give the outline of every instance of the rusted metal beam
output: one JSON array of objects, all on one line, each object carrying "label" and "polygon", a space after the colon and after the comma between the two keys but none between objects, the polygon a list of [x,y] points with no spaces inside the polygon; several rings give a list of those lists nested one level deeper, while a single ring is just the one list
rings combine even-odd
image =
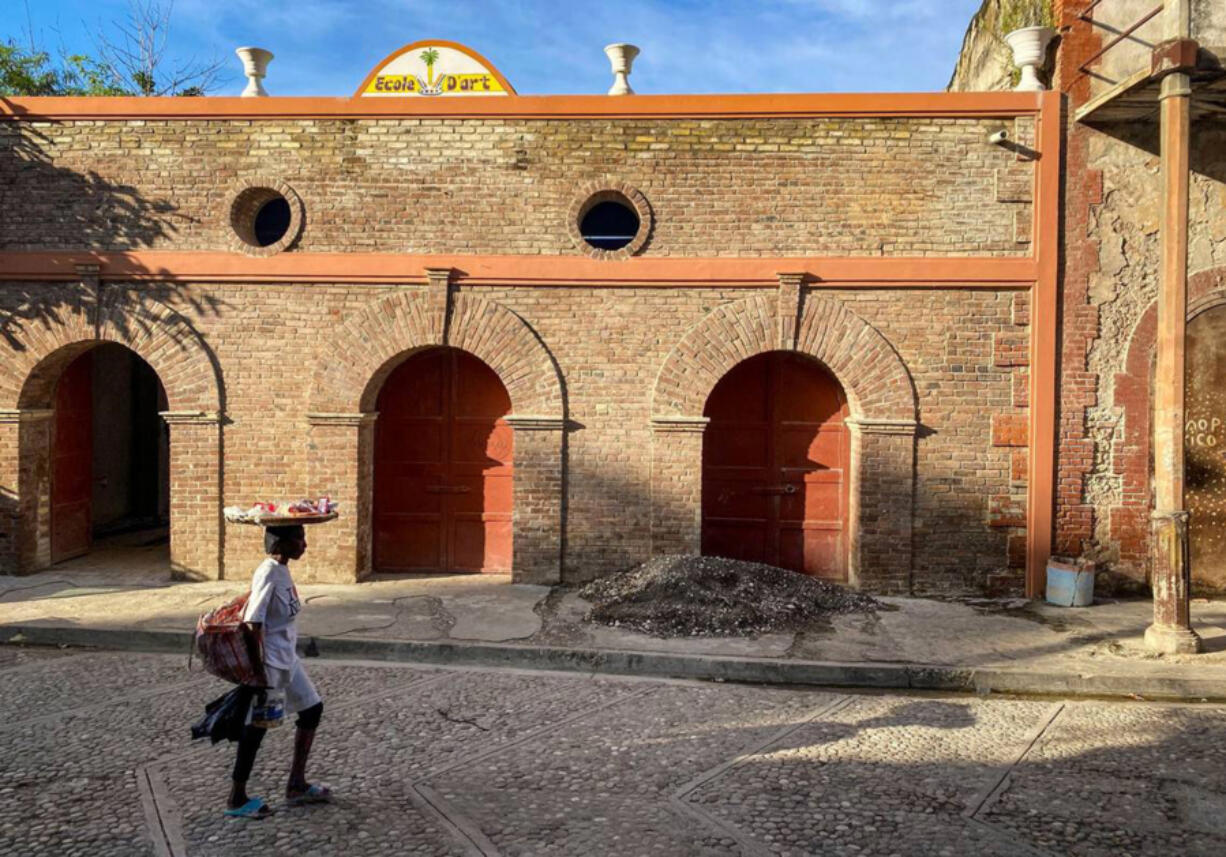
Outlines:
[{"label": "rusted metal beam", "polygon": [[1078,70],[1084,75],[1090,71],[1090,65],[1128,37],[1163,11],[1165,4],[1159,4],[1120,33],[1098,51],[1083,62]]}]

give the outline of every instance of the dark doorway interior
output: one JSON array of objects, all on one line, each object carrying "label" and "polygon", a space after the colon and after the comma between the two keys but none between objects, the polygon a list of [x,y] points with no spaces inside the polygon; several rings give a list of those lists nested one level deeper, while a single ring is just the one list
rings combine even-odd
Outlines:
[{"label": "dark doorway interior", "polygon": [[99,546],[151,547],[168,542],[169,506],[169,433],[159,413],[167,409],[166,394],[154,370],[135,353],[119,345],[107,344],[94,348],[77,358],[62,374],[56,396],[55,470],[53,474],[52,561],[58,562],[80,556]]}]

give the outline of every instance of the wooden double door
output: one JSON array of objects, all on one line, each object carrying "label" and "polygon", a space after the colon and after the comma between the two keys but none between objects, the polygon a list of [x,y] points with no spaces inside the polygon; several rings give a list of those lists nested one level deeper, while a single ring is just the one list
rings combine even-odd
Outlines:
[{"label": "wooden double door", "polygon": [[837,380],[815,360],[789,352],[771,352],[746,360],[727,373],[711,392],[704,412],[710,421],[703,436],[702,553],[764,563],[831,580],[847,580],[848,477],[850,454],[847,399]]},{"label": "wooden double door", "polygon": [[512,565],[513,433],[503,417],[510,413],[511,401],[497,374],[477,358],[454,348],[433,348],[407,359],[390,374],[380,391],[375,436],[373,535],[374,565],[378,571],[405,572],[444,571],[510,573]]}]

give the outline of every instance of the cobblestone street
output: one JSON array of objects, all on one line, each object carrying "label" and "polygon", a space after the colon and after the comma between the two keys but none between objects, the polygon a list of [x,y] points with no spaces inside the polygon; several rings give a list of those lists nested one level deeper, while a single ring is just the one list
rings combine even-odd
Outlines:
[{"label": "cobblestone street", "polygon": [[188,726],[225,686],[210,677],[186,672],[186,657],[2,648],[0,657],[0,855],[392,855],[900,855],[1222,855],[1226,849],[1226,707],[864,694],[486,670],[437,669],[313,660],[307,664],[327,703],[310,774],[333,787],[339,799],[330,806],[290,809],[278,799],[290,754],[293,726],[271,731],[257,763],[251,790],[272,800],[279,811],[264,821],[231,820],[221,815],[234,746],[188,742]]}]

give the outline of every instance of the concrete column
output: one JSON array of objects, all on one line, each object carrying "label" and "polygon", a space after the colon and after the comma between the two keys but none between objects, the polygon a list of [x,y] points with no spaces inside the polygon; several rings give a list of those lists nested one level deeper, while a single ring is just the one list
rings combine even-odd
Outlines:
[{"label": "concrete column", "polygon": [[914,475],[916,422],[912,420],[848,419],[852,443],[850,496],[847,523],[849,582],[856,587],[883,594],[907,594],[911,587],[912,543],[915,479]]},{"label": "concrete column", "polygon": [[680,554],[697,554],[701,552],[701,511],[702,489],[703,435],[709,421],[709,417],[653,417],[652,471],[651,476],[651,550],[653,555]]},{"label": "concrete column", "polygon": [[25,574],[46,567],[50,562],[50,501],[51,453],[54,411],[49,409],[22,409],[18,410],[0,410],[0,573]]},{"label": "concrete column", "polygon": [[513,583],[550,584],[561,582],[565,532],[563,513],[563,477],[565,421],[562,417],[527,415],[509,415],[504,419],[514,431],[513,565]]},{"label": "concrete column", "polygon": [[167,411],[160,414],[170,429],[170,557],[172,578],[190,580],[217,580],[223,578],[223,565],[221,417],[218,413]]},{"label": "concrete column", "polygon": [[373,465],[374,432],[377,412],[363,413],[313,413],[306,415],[312,431],[309,449],[309,484],[303,488],[314,495],[327,496],[338,504],[338,520],[317,527],[302,565],[301,574],[295,570],[295,576],[310,582],[353,583],[372,575]]},{"label": "concrete column", "polygon": [[1160,242],[1161,264],[1157,313],[1157,352],[1154,399],[1154,442],[1155,506],[1151,524],[1151,569],[1154,598],[1154,621],[1144,634],[1147,648],[1164,653],[1189,653],[1201,651],[1200,639],[1190,627],[1190,573],[1184,488],[1185,351],[1187,298],[1190,118],[1190,77],[1177,71],[1162,78],[1160,104],[1163,197],[1160,212]]}]

